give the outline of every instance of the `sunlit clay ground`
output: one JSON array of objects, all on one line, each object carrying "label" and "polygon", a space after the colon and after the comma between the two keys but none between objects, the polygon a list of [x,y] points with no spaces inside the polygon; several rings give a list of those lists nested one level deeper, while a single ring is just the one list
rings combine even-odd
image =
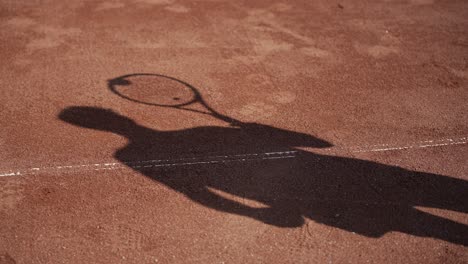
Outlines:
[{"label": "sunlit clay ground", "polygon": [[458,0],[294,0],[290,1],[156,0],[63,1],[47,0],[0,0],[0,263],[436,263],[465,263],[468,259],[468,63],[468,1]]}]

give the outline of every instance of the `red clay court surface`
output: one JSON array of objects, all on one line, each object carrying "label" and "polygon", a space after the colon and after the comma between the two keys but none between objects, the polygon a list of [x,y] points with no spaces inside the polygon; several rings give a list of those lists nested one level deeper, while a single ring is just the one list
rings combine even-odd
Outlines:
[{"label": "red clay court surface", "polygon": [[[0,263],[468,263],[468,114],[468,1],[459,0],[227,1],[216,0],[52,1],[41,0],[23,1],[0,0],[0,188]],[[177,108],[153,104],[179,104]]]}]

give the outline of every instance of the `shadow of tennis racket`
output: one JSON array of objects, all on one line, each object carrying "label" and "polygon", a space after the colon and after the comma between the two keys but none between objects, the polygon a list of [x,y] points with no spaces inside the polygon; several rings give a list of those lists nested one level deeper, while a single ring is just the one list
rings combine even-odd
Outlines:
[{"label": "shadow of tennis racket", "polygon": [[[189,84],[176,78],[160,74],[140,73],[135,73],[121,76],[108,81],[108,87],[112,92],[120,97],[133,102],[150,106],[165,107],[194,112],[209,115],[226,122],[233,126],[240,126],[245,123],[222,114],[218,112],[208,105],[202,97],[200,93],[196,88]],[[194,109],[198,103],[205,111]]]}]

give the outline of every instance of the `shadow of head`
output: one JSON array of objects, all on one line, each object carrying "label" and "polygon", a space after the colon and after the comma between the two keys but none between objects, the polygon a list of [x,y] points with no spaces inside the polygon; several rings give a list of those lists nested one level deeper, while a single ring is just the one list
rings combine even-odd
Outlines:
[{"label": "shadow of head", "polygon": [[93,107],[77,106],[79,107],[70,107],[63,110],[59,115],[59,119],[63,121],[76,126],[81,127],[98,130],[114,132],[119,133],[129,128],[137,126],[134,121],[111,110],[101,108]]}]

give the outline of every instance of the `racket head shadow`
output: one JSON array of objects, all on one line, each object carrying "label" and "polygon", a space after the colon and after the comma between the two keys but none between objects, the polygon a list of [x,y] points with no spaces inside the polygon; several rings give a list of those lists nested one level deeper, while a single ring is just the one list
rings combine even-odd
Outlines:
[{"label": "racket head shadow", "polygon": [[133,74],[125,75],[112,79],[108,80],[108,87],[112,92],[120,97],[133,102],[146,105],[164,107],[170,107],[177,108],[189,105],[198,101],[201,102],[201,97],[198,91],[191,85],[178,79],[172,77],[159,74],[143,73],[137,73]]}]

